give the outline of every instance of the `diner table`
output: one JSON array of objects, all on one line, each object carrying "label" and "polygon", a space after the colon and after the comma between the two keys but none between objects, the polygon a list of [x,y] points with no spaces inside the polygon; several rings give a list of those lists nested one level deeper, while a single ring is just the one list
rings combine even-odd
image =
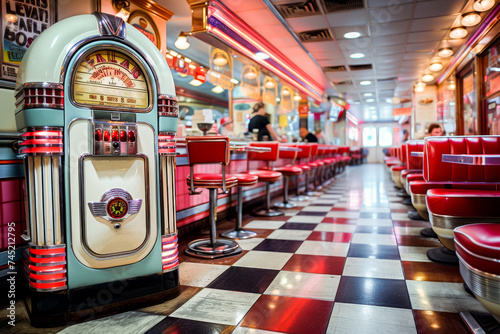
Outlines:
[{"label": "diner table", "polygon": [[442,162],[455,163],[459,164],[474,165],[500,165],[500,154],[442,154]]}]

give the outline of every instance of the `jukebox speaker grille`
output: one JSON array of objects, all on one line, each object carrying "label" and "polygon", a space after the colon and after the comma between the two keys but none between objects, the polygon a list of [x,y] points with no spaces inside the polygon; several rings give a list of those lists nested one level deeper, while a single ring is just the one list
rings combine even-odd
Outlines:
[{"label": "jukebox speaker grille", "polygon": [[44,108],[63,109],[64,105],[64,95],[63,86],[59,84],[45,83],[27,83],[16,93],[16,107],[21,109],[40,108]]},{"label": "jukebox speaker grille", "polygon": [[177,97],[168,95],[161,94],[158,98],[158,110],[159,116],[178,117],[178,104]]}]

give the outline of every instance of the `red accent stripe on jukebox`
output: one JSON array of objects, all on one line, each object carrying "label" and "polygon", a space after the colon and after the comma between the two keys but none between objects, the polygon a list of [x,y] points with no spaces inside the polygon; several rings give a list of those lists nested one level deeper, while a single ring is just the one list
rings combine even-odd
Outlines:
[{"label": "red accent stripe on jukebox", "polygon": [[63,155],[63,132],[55,130],[44,130],[40,130],[30,131],[25,133],[20,137],[24,140],[20,144],[21,149],[20,150],[20,154],[45,155],[49,154],[54,155]]},{"label": "red accent stripe on jukebox", "polygon": [[177,235],[172,235],[168,236],[162,236],[162,258],[163,272],[168,271],[177,268],[179,261],[178,240]]},{"label": "red accent stripe on jukebox", "polygon": [[178,117],[178,104],[177,97],[168,95],[159,95],[158,100],[158,112],[159,116],[176,117]]},{"label": "red accent stripe on jukebox", "polygon": [[175,140],[173,135],[165,135],[160,133],[158,137],[158,153],[161,155],[171,154],[175,153],[176,149],[176,145]]},{"label": "red accent stripe on jukebox", "polygon": [[31,287],[40,291],[50,291],[64,289],[67,287],[66,253],[66,245],[50,246],[37,246],[31,245],[29,248],[25,249],[23,254],[24,268],[24,272]]}]

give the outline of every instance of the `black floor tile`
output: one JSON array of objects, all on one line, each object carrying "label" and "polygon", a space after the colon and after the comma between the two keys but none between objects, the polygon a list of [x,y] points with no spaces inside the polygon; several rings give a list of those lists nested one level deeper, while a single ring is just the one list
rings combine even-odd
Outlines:
[{"label": "black floor tile", "polygon": [[399,253],[397,246],[380,245],[360,244],[351,244],[349,248],[348,255],[346,256],[350,257],[373,258],[379,259],[400,260]]},{"label": "black floor tile", "polygon": [[232,266],[224,272],[206,287],[210,288],[227,290],[262,294],[274,279],[279,272],[279,270],[274,270],[254,268],[238,267]]},{"label": "black floor tile", "polygon": [[265,239],[257,246],[253,250],[261,251],[265,251],[284,252],[293,253],[299,248],[303,241],[280,240],[278,239]]},{"label": "black floor tile", "polygon": [[394,232],[393,228],[392,227],[384,226],[357,226],[355,232],[356,233],[366,233],[385,234],[393,234]]},{"label": "black floor tile", "polygon": [[325,215],[329,212],[318,212],[302,211],[297,214],[297,215],[302,216],[327,216]]},{"label": "black floor tile", "polygon": [[314,230],[314,228],[319,224],[303,223],[286,223],[279,228],[279,229],[298,230]]},{"label": "black floor tile", "polygon": [[391,219],[391,213],[387,213],[365,212],[360,212],[360,214],[359,218],[379,219]]},{"label": "black floor tile", "polygon": [[395,280],[357,277],[343,276],[341,278],[335,302],[351,303],[360,304],[381,306],[411,309],[411,305],[405,280]]},{"label": "black floor tile", "polygon": [[211,323],[185,319],[173,318],[167,317],[160,322],[155,326],[145,333],[148,334],[171,333],[200,333],[209,334],[230,333],[234,326],[215,324]]},{"label": "black floor tile", "polygon": [[[309,204],[309,206],[328,206],[333,207],[334,205],[335,204],[317,203],[311,203],[313,204]],[[336,200],[331,200],[334,201]]]}]

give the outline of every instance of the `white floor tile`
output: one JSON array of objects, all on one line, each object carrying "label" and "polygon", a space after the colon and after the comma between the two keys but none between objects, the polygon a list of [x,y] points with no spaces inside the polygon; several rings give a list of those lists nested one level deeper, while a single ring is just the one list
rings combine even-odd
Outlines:
[{"label": "white floor tile", "polygon": [[326,334],[338,334],[342,333],[349,334],[366,334],[377,333],[398,334],[402,333],[409,334],[417,333],[412,310],[396,308],[369,305],[349,304],[336,302],[334,306],[333,310],[327,330]]},{"label": "white floor tile", "polygon": [[347,256],[343,272],[343,276],[350,276],[374,278],[389,279],[398,279],[403,280],[404,278],[401,262],[397,260],[375,259],[365,258],[348,257]]},{"label": "white floor tile", "polygon": [[316,223],[321,223],[324,218],[325,217],[319,216],[309,216],[297,215],[288,219],[287,223],[313,223],[318,224]]},{"label": "white floor tile", "polygon": [[335,203],[337,203],[337,201],[333,200],[318,198],[320,199],[318,199],[313,203],[316,204],[325,204],[334,206]]},{"label": "white floor tile", "polygon": [[[284,216],[294,216],[300,212],[300,210],[283,210],[284,214]],[[297,202],[299,205],[300,207],[302,204],[301,202]]]},{"label": "white floor tile", "polygon": [[254,228],[259,229],[279,229],[286,222],[282,221],[261,220],[254,220],[244,226],[245,229],[250,229]]},{"label": "white floor tile", "polygon": [[199,287],[205,287],[211,283],[211,282],[231,266],[224,265],[220,265],[200,263],[182,262],[179,267],[179,271],[183,273],[180,276],[180,285]]},{"label": "white floor tile", "polygon": [[358,220],[357,225],[364,226],[382,226],[391,227],[393,226],[392,221],[393,220],[387,219],[367,219],[361,218],[359,219]]},{"label": "white floor tile", "polygon": [[399,235],[414,236],[421,236],[420,231],[424,228],[422,227],[409,227],[399,226],[395,226],[394,228],[395,234]]},{"label": "white floor tile", "polygon": [[286,333],[279,332],[262,330],[258,329],[242,327],[238,327],[231,333],[234,334],[284,334]]},{"label": "white floor tile", "polygon": [[332,206],[307,206],[302,209],[303,212],[328,212],[334,207]]},{"label": "white floor tile", "polygon": [[403,199],[403,197],[395,196],[388,196],[388,201],[391,202],[397,202],[401,203]]},{"label": "white floor tile", "polygon": [[295,253],[298,254],[316,255],[333,256],[338,256],[343,257],[347,256],[348,249],[349,247],[349,243],[338,243],[318,241],[311,241],[305,240],[299,248]]},{"label": "white floor tile", "polygon": [[413,206],[409,205],[407,205],[400,203],[390,203],[389,205],[390,209],[402,209],[409,210],[413,209]]},{"label": "white floor tile", "polygon": [[292,240],[297,240],[302,241],[307,239],[312,232],[313,231],[305,230],[296,230],[278,229],[271,233],[267,238],[268,239]]},{"label": "white floor tile", "polygon": [[376,207],[368,208],[364,207],[360,209],[360,212],[378,213],[389,213],[391,212],[389,208],[390,207]]},{"label": "white floor tile", "polygon": [[321,223],[323,224],[319,224],[315,227],[314,231],[329,232],[337,232],[352,233],[356,230],[356,225],[350,224],[341,224]]},{"label": "white floor tile", "polygon": [[468,294],[464,289],[462,283],[450,283],[438,282],[420,281],[408,280],[406,281],[411,303],[413,309],[457,313],[464,311],[475,311],[486,312],[482,305],[473,297]]},{"label": "white floor tile", "polygon": [[401,261],[426,262],[432,262],[427,256],[427,251],[436,247],[427,247],[405,246],[398,246],[399,251],[400,255]]},{"label": "white floor tile", "polygon": [[234,266],[246,267],[268,269],[281,270],[283,267],[293,255],[293,253],[274,252],[260,251],[250,251],[234,263],[233,267]]},{"label": "white floor tile", "polygon": [[331,211],[326,214],[326,217],[330,217],[345,218],[355,219],[359,218],[359,212],[341,211]]},{"label": "white floor tile", "polygon": [[245,239],[237,240],[238,243],[242,249],[243,250],[251,250],[257,246],[263,241],[266,239],[262,238],[248,238],[250,239]]},{"label": "white floor tile", "polygon": [[354,233],[350,243],[361,244],[366,244],[383,245],[396,246],[397,244],[396,240],[394,235],[390,234],[385,234],[365,233]]},{"label": "white floor tile", "polygon": [[406,213],[393,213],[391,214],[391,218],[392,220],[401,221],[407,221],[411,220],[408,216],[408,214]]},{"label": "white floor tile", "polygon": [[324,194],[319,197],[319,199],[326,200],[337,200],[337,201],[343,197],[343,195],[329,194]]},{"label": "white floor tile", "polygon": [[202,290],[169,316],[174,317],[199,321],[236,326],[243,318],[260,296],[259,294],[239,292],[224,290],[206,288]]},{"label": "white floor tile", "polygon": [[340,275],[332,275],[318,274],[295,272],[281,271],[275,278],[264,293],[270,295],[285,296],[301,298],[327,300],[334,301],[340,280]]}]

